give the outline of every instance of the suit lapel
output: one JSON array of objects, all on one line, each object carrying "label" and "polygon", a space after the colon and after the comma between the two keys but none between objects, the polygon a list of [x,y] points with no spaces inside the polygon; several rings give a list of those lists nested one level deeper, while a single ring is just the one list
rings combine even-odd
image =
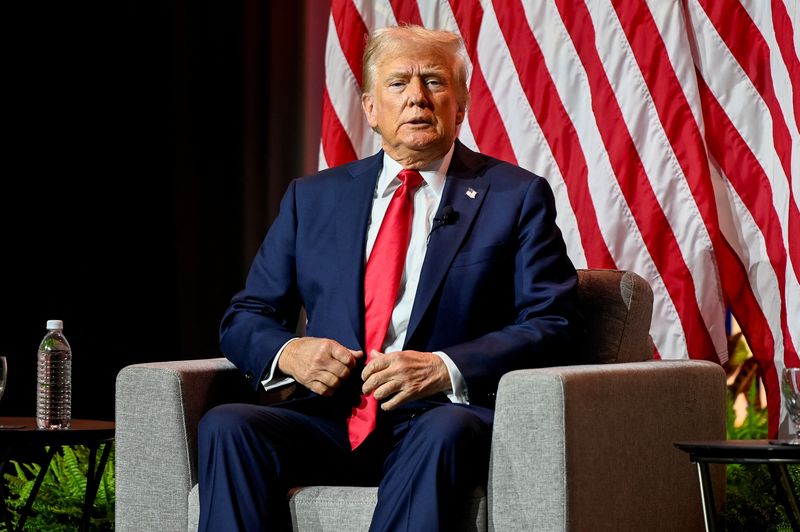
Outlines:
[{"label": "suit lapel", "polygon": [[383,151],[375,155],[356,163],[347,169],[353,177],[337,190],[336,199],[339,210],[336,219],[337,256],[339,264],[339,272],[342,288],[340,292],[352,324],[355,336],[362,345],[364,335],[363,326],[363,273],[366,236],[376,182],[382,163]]},{"label": "suit lapel", "polygon": [[480,178],[480,171],[483,165],[483,160],[456,140],[456,146],[446,180],[436,218],[441,218],[444,207],[450,205],[458,215],[457,222],[441,226],[431,233],[409,322],[405,343],[408,345],[432,301],[456,254],[467,235],[483,203],[489,188],[489,183]]}]

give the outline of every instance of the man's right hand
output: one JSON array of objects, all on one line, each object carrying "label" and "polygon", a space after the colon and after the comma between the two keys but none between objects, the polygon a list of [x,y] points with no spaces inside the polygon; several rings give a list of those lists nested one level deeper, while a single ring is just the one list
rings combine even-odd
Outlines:
[{"label": "man's right hand", "polygon": [[304,337],[291,342],[286,346],[278,361],[278,369],[312,391],[320,395],[329,396],[338,388],[356,366],[357,359],[363,357],[363,352],[350,350],[333,340],[324,338]]}]

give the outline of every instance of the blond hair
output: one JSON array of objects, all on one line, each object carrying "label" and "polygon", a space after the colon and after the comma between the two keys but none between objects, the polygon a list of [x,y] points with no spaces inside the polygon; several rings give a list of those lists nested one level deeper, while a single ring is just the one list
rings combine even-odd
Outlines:
[{"label": "blond hair", "polygon": [[411,42],[435,49],[452,58],[454,82],[459,103],[465,110],[469,101],[469,94],[467,86],[467,68],[466,53],[463,40],[455,33],[443,30],[431,30],[418,25],[404,25],[396,27],[386,27],[375,30],[369,37],[366,43],[363,56],[363,93],[371,92],[374,86],[378,62],[383,55],[400,50],[406,45]]}]

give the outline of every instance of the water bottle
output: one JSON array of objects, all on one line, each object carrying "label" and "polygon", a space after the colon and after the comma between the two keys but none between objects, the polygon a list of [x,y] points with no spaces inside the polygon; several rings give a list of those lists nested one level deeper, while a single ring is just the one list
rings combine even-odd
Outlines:
[{"label": "water bottle", "polygon": [[47,333],[41,341],[38,351],[37,396],[36,416],[38,429],[66,429],[70,427],[71,413],[71,365],[72,357],[70,345],[63,334],[63,322],[59,320],[47,320]]}]

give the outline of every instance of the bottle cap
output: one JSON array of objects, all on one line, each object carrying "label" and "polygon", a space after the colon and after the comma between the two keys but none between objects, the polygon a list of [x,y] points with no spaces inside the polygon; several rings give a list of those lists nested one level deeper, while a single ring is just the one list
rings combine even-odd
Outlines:
[{"label": "bottle cap", "polygon": [[47,330],[62,330],[63,328],[63,321],[61,320],[47,320],[47,322],[46,326]]}]

